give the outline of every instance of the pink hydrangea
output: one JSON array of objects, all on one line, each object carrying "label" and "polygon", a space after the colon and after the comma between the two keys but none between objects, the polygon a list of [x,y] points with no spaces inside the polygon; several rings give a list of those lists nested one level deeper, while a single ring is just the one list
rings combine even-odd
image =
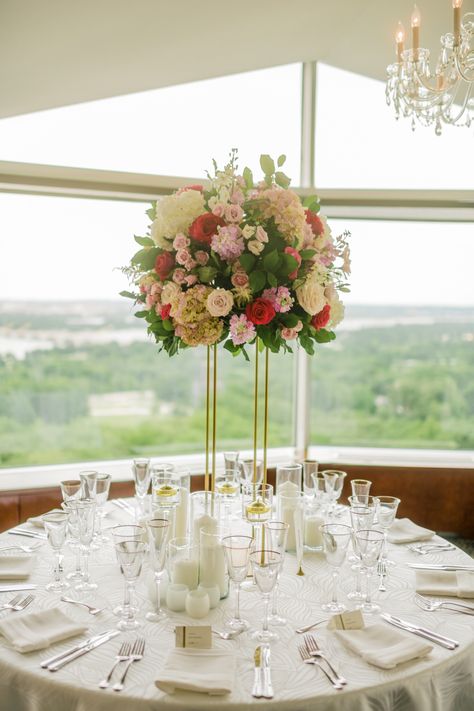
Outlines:
[{"label": "pink hydrangea", "polygon": [[242,237],[240,228],[234,224],[218,228],[218,233],[212,237],[211,246],[214,251],[225,261],[230,262],[236,261],[240,256],[244,250],[244,241]]},{"label": "pink hydrangea", "polygon": [[241,345],[254,339],[256,333],[254,324],[249,321],[244,313],[239,316],[235,314],[230,318],[230,336],[234,345]]},{"label": "pink hydrangea", "polygon": [[270,301],[272,304],[276,312],[284,313],[290,311],[290,310],[295,300],[291,296],[289,289],[284,286],[267,289],[263,292],[262,297]]}]

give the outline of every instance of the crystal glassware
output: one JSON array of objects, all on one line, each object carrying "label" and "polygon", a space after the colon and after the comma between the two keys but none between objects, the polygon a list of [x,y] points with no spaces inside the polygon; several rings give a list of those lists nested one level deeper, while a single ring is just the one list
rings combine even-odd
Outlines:
[{"label": "crystal glassware", "polygon": [[375,566],[380,557],[384,542],[384,533],[377,530],[367,530],[361,529],[353,532],[353,537],[356,550],[360,558],[362,567],[366,575],[366,592],[365,601],[356,606],[363,612],[369,614],[380,611],[380,606],[376,605],[371,600],[370,580]]},{"label": "crystal glassware", "polygon": [[111,481],[111,475],[104,473],[98,473],[96,479],[96,523],[95,538],[98,543],[103,543],[108,541],[110,539],[103,535],[102,528],[102,522],[105,515],[105,505],[108,499]]},{"label": "crystal glassware", "polygon": [[161,608],[160,599],[160,588],[161,578],[163,574],[166,554],[170,530],[170,521],[165,519],[158,519],[154,518],[147,522],[147,527],[149,551],[149,563],[154,575],[156,587],[157,603],[155,611],[146,613],[146,619],[153,622],[158,622],[166,618],[168,614]]},{"label": "crystal glassware", "polygon": [[323,514],[325,509],[325,504],[327,499],[326,488],[326,483],[324,478],[322,475],[314,474],[312,476],[313,481],[314,503],[321,511],[321,514]]},{"label": "crystal glassware", "polygon": [[352,531],[350,527],[344,524],[330,523],[321,526],[323,538],[323,546],[327,562],[333,569],[332,575],[333,579],[333,592],[331,602],[322,605],[322,609],[332,613],[338,613],[344,611],[347,607],[343,604],[338,602],[338,595],[337,586],[340,570],[345,558]]},{"label": "crystal glassware", "polygon": [[97,589],[97,583],[90,581],[89,572],[89,558],[92,540],[94,535],[95,526],[96,500],[83,498],[76,501],[70,501],[68,505],[73,505],[76,509],[78,530],[83,560],[82,580],[76,584],[75,589],[82,591],[89,591]]},{"label": "crystal glassware", "polygon": [[150,459],[146,458],[138,458],[133,460],[132,466],[132,470],[135,486],[135,499],[137,503],[138,513],[139,517],[145,513],[145,503],[150,483],[151,477]]},{"label": "crystal glassware", "polygon": [[243,518],[253,525],[257,525],[262,524],[266,521],[271,519],[273,498],[273,487],[269,484],[261,484],[247,483],[242,486],[242,512]]},{"label": "crystal glassware", "polygon": [[352,496],[357,499],[360,504],[367,505],[369,496],[369,493],[372,483],[371,481],[362,479],[354,479],[350,481],[352,492]]},{"label": "crystal glassware", "polygon": [[[350,508],[350,515],[352,527],[354,533],[360,530],[368,530],[372,528],[375,515],[375,508],[371,506],[358,505],[356,502]],[[348,560],[355,564],[351,567],[356,573],[356,589],[348,593],[347,597],[350,599],[360,600],[365,599],[361,589],[360,580],[361,560],[352,537],[354,554],[348,556]]]},{"label": "crystal glassware", "polygon": [[311,498],[315,497],[315,490],[314,477],[317,476],[319,463],[315,460],[306,459],[302,461],[303,471],[303,490],[306,497]]},{"label": "crystal glassware", "polygon": [[219,498],[219,509],[223,516],[225,522],[232,520],[232,510],[233,506],[238,499],[240,492],[240,476],[238,464],[239,452],[224,452],[224,459],[225,464],[224,471],[216,475],[215,489]]},{"label": "crystal glassware", "polygon": [[199,582],[199,545],[194,543],[190,537],[181,537],[169,539],[167,550],[167,565],[169,580],[171,584],[181,584],[187,586],[189,590],[197,589]]},{"label": "crystal glassware", "polygon": [[[111,532],[115,550],[118,543],[131,540],[136,542],[143,543],[147,542],[147,532],[145,526],[134,524],[122,524],[114,527]],[[114,615],[122,617],[125,612],[123,605],[114,606],[113,613]],[[135,614],[139,608],[135,604],[133,598],[130,598],[129,604]]]},{"label": "crystal glassware", "polygon": [[62,497],[64,502],[66,502],[70,499],[79,498],[81,497],[82,489],[82,482],[79,480],[64,480],[60,482],[60,486]]},{"label": "crystal glassware", "polygon": [[120,568],[125,580],[125,593],[123,605],[123,614],[117,625],[118,629],[125,631],[133,630],[140,627],[140,623],[136,620],[134,608],[130,604],[133,595],[136,582],[141,572],[143,562],[146,548],[145,543],[134,540],[125,540],[115,543],[115,549]]},{"label": "crystal glassware", "polygon": [[209,530],[217,530],[218,522],[218,499],[216,493],[209,491],[197,491],[190,494],[190,534],[197,545],[199,545],[201,528],[205,528]]},{"label": "crystal glassware", "polygon": [[346,472],[338,470],[326,470],[322,472],[325,482],[325,488],[329,501],[329,514],[335,514],[337,507],[337,502],[341,495],[345,478],[348,474]]},{"label": "crystal glassware", "polygon": [[302,489],[302,476],[303,468],[301,464],[289,464],[285,465],[280,465],[276,467],[276,495],[279,496],[281,494],[286,496],[290,496],[294,494],[298,494]]},{"label": "crystal glassware", "polygon": [[70,586],[63,578],[62,574],[61,557],[61,550],[66,538],[68,519],[68,515],[64,512],[52,512],[42,516],[42,519],[49,543],[55,554],[56,558],[54,569],[54,579],[46,585],[46,589],[55,592],[59,592]]},{"label": "crystal glassware", "polygon": [[240,468],[241,480],[243,484],[253,483],[255,479],[257,484],[262,483],[263,479],[263,461],[256,459],[254,465],[254,459],[246,459],[240,461]]},{"label": "crystal glassware", "polygon": [[231,535],[222,539],[222,543],[226,559],[229,576],[234,585],[236,594],[236,603],[234,616],[225,623],[230,629],[241,632],[247,630],[250,626],[248,621],[242,618],[240,614],[240,588],[247,575],[251,550],[253,545],[253,540],[251,536],[247,536]]},{"label": "crystal glassware", "polygon": [[382,557],[386,564],[391,565],[395,565],[394,561],[388,559],[387,554],[387,542],[388,530],[395,520],[399,504],[400,504],[400,499],[392,496],[377,496],[375,499],[376,506],[377,526],[383,530],[384,536],[384,541]]},{"label": "crystal glassware", "polygon": [[274,590],[272,602],[272,609],[268,621],[270,625],[281,626],[286,624],[287,620],[278,614],[278,595],[279,581],[282,573],[285,554],[287,547],[287,539],[289,527],[288,523],[280,521],[275,521],[271,520],[266,522],[263,527],[263,533],[262,544],[264,548],[266,547],[281,554],[281,564]]},{"label": "crystal glassware", "polygon": [[262,595],[264,603],[264,610],[262,630],[255,631],[251,637],[263,643],[269,643],[278,639],[278,635],[270,631],[268,627],[269,620],[268,615],[270,596],[277,582],[282,563],[282,555],[276,551],[270,550],[263,549],[253,551],[250,555],[250,560],[256,584]]},{"label": "crystal glassware", "polygon": [[79,475],[82,485],[82,493],[81,498],[87,499],[91,499],[95,501],[96,495],[96,483],[98,471],[92,470],[80,471]]},{"label": "crystal glassware", "polygon": [[68,517],[68,531],[69,535],[68,540],[69,547],[75,552],[75,570],[67,574],[66,578],[75,582],[81,581],[83,577],[81,561],[81,546],[79,534],[79,529],[77,511],[74,502],[77,500],[72,497],[68,500],[63,502],[61,505]]}]

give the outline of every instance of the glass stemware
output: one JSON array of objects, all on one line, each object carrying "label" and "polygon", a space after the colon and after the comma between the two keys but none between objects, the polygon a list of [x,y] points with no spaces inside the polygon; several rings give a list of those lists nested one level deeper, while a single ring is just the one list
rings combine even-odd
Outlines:
[{"label": "glass stemware", "polygon": [[281,521],[269,521],[264,524],[263,529],[264,537],[262,541],[263,546],[280,553],[281,557],[281,563],[273,593],[272,608],[268,621],[270,625],[278,626],[282,626],[287,623],[287,619],[278,614],[278,604],[277,606],[278,597],[279,581],[282,573],[285,554],[287,546],[287,540],[289,524]]},{"label": "glass stemware", "polygon": [[337,502],[341,495],[345,478],[348,473],[338,470],[326,470],[322,472],[325,482],[325,488],[329,501],[329,514],[334,514],[337,509]]},{"label": "glass stemware", "polygon": [[322,516],[325,512],[325,504],[327,499],[326,488],[326,483],[324,478],[322,475],[314,474],[312,475],[313,483],[313,490],[314,502],[315,506],[319,508]]},{"label": "glass stemware", "polygon": [[[350,509],[350,513],[352,528],[354,532],[361,530],[367,530],[371,529],[373,524],[375,513],[374,507],[353,504]],[[347,596],[350,599],[360,600],[365,599],[361,589],[360,573],[361,565],[360,556],[353,539],[353,543],[354,555],[348,555],[348,561],[356,563],[351,568],[356,571],[356,587],[355,591],[349,592]]]},{"label": "glass stemware", "polygon": [[67,574],[66,579],[77,582],[83,579],[81,560],[81,546],[79,534],[79,530],[77,510],[74,504],[75,500],[73,496],[69,501],[64,501],[61,505],[68,517],[68,528],[69,536],[68,543],[70,547],[75,553],[75,570]]},{"label": "glass stemware", "polygon": [[352,496],[357,499],[360,504],[367,505],[368,501],[369,493],[372,483],[371,481],[362,479],[354,479],[350,481],[352,492]]},{"label": "glass stemware", "polygon": [[70,499],[76,499],[81,497],[82,482],[79,480],[64,480],[60,482],[60,486],[62,497],[64,502],[66,502]]},{"label": "glass stemware", "polygon": [[[147,539],[147,534],[146,530],[143,526],[135,524],[123,524],[115,526],[112,530],[112,538],[116,552],[116,545],[121,542],[132,540],[136,542],[145,543]],[[125,612],[123,605],[114,606],[113,613],[114,615],[122,617]],[[136,613],[138,609],[133,598],[133,590],[131,590],[129,604],[134,613]]]},{"label": "glass stemware", "polygon": [[86,498],[68,502],[69,506],[74,506],[77,514],[77,522],[79,538],[83,559],[82,580],[75,586],[75,590],[86,591],[94,590],[98,587],[97,583],[90,581],[89,572],[89,558],[92,540],[94,535],[95,525],[96,501]]},{"label": "glass stemware", "polygon": [[254,472],[256,476],[256,483],[261,484],[263,480],[263,464],[262,460],[257,460],[254,467],[254,459],[246,459],[240,461],[240,468],[242,484],[249,484],[253,483],[254,479]]},{"label": "glass stemware", "polygon": [[233,505],[237,500],[240,493],[239,469],[238,464],[239,452],[224,452],[224,459],[225,465],[224,472],[216,475],[216,490],[223,508],[219,507],[223,512],[223,517],[226,522],[230,521],[232,517],[232,511]]},{"label": "glass stemware", "polygon": [[315,488],[314,477],[317,477],[319,464],[317,460],[304,459],[302,465],[303,463],[303,491],[306,497],[313,499],[315,495]]},{"label": "glass stemware", "polygon": [[383,547],[382,558],[387,565],[395,565],[394,561],[388,559],[387,554],[387,542],[388,530],[393,523],[395,519],[400,501],[398,498],[391,496],[375,496],[377,523],[378,527],[382,529],[384,534],[384,543]]},{"label": "glass stemware", "polygon": [[269,620],[268,615],[270,596],[277,582],[282,563],[282,555],[276,551],[263,549],[252,552],[250,556],[250,560],[252,567],[255,581],[262,595],[264,603],[264,611],[262,629],[252,633],[252,638],[264,643],[269,643],[278,639],[278,635],[268,629]]},{"label": "glass stemware", "polygon": [[98,472],[94,470],[87,470],[79,472],[79,477],[81,481],[82,485],[82,493],[80,498],[91,499],[95,501],[96,495],[96,484],[97,476]]},{"label": "glass stemware", "polygon": [[98,543],[103,543],[109,540],[102,532],[102,522],[105,515],[105,505],[108,499],[111,481],[111,475],[104,473],[98,473],[96,479],[96,525],[95,538]]},{"label": "glass stemware", "polygon": [[54,569],[54,579],[45,586],[47,590],[59,592],[66,588],[70,585],[63,579],[61,561],[61,550],[66,538],[68,518],[67,514],[62,512],[53,512],[42,516],[42,520],[47,534],[48,541],[55,554],[56,558]]},{"label": "glass stemware", "polygon": [[251,524],[255,525],[262,524],[271,518],[273,497],[273,487],[269,484],[255,484],[252,482],[242,485],[242,511],[243,517]]},{"label": "glass stemware", "polygon": [[323,538],[323,545],[326,558],[329,565],[333,567],[333,592],[331,602],[322,605],[322,609],[333,613],[338,613],[344,611],[347,607],[343,604],[338,602],[338,597],[337,584],[340,570],[345,558],[352,531],[350,527],[344,524],[329,523],[321,526]]},{"label": "glass stemware", "polygon": [[253,545],[253,539],[249,536],[241,536],[231,535],[223,538],[222,543],[226,559],[229,576],[234,585],[236,594],[236,603],[234,616],[226,622],[226,626],[234,630],[242,632],[249,628],[249,622],[240,616],[240,588],[247,575],[251,550]]},{"label": "glass stemware", "polygon": [[161,607],[160,588],[161,578],[163,573],[167,547],[170,531],[170,521],[165,519],[157,519],[156,518],[147,522],[147,526],[149,550],[149,561],[154,574],[157,600],[156,611],[146,613],[146,619],[153,622],[158,622],[166,618],[167,614]]},{"label": "glass stemware", "polygon": [[139,515],[144,515],[145,509],[146,498],[150,484],[151,476],[150,459],[144,458],[138,458],[133,460],[132,466],[132,470],[135,486],[135,497],[137,504]]},{"label": "glass stemware", "polygon": [[380,556],[384,542],[384,535],[381,531],[375,530],[366,530],[363,529],[353,532],[353,537],[356,550],[361,560],[361,563],[366,575],[366,592],[365,601],[356,606],[365,613],[371,614],[380,611],[380,606],[371,602],[370,580],[375,566]]},{"label": "glass stemware", "polygon": [[146,547],[144,543],[134,540],[126,540],[115,543],[115,549],[120,568],[125,580],[125,592],[123,606],[123,615],[116,626],[123,631],[133,630],[141,626],[135,616],[135,610],[130,603],[134,592],[135,584],[141,572]]}]

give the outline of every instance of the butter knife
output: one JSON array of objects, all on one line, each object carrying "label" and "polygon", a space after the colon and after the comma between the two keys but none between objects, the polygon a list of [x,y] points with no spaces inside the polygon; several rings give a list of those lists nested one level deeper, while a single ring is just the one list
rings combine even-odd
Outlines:
[{"label": "butter knife", "polygon": [[262,653],[263,669],[263,696],[266,698],[273,698],[274,694],[271,677],[270,659],[271,657],[269,645],[262,648],[263,654]]},{"label": "butter knife", "polygon": [[28,590],[33,590],[39,587],[35,584],[23,583],[19,583],[17,584],[12,584],[0,586],[0,593],[7,592],[21,591]]},{"label": "butter knife", "polygon": [[49,671],[53,672],[57,671],[67,664],[112,639],[121,632],[118,630],[114,630],[104,635],[75,652],[64,658],[58,662],[47,667]]},{"label": "butter knife", "polygon": [[257,646],[254,653],[254,682],[252,692],[252,696],[256,698],[261,698],[263,695],[263,691],[262,686],[263,686],[262,663],[262,650],[261,646]]},{"label": "butter knife", "polygon": [[464,571],[474,571],[474,566],[470,565],[442,564],[427,564],[415,563],[411,563],[407,566],[415,569],[428,570],[434,570],[457,571],[457,570]]},{"label": "butter knife", "polygon": [[417,626],[387,614],[382,614],[380,617],[390,624],[404,630],[422,637],[447,649],[452,650],[459,646],[459,642],[450,639],[425,628]]},{"label": "butter knife", "polygon": [[47,538],[46,534],[38,532],[27,530],[29,529],[22,529],[18,528],[14,529],[8,531],[8,534],[12,535],[16,535],[35,538],[45,541]]},{"label": "butter knife", "polygon": [[63,652],[52,657],[40,663],[41,668],[48,668],[48,666],[52,665],[66,657],[67,657],[76,652],[83,649],[90,644],[116,630],[109,630],[96,635],[89,638],[73,647],[68,649]]}]

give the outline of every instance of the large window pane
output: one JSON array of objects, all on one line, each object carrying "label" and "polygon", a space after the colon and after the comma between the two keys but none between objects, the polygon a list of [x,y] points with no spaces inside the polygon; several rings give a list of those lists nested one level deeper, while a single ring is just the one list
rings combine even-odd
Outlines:
[{"label": "large window pane", "polygon": [[[133,250],[133,233],[142,233],[146,223],[145,204],[9,195],[0,195],[0,263],[5,267],[0,282],[0,467],[46,464],[198,452],[204,451],[206,349],[191,349],[172,360],[147,339],[143,322],[135,319],[129,302],[118,297],[118,292],[127,287],[126,279],[116,267],[127,263]],[[251,449],[252,433],[253,366],[221,350],[219,355],[218,448]],[[271,357],[270,446],[288,446],[292,438],[292,357]]]},{"label": "large window pane", "polygon": [[0,159],[8,160],[156,174],[201,177],[210,167],[213,156],[221,165],[225,162],[231,147],[239,148],[240,165],[258,169],[258,158],[261,153],[269,153],[275,156],[285,153],[288,159],[285,169],[297,185],[299,176],[301,95],[301,65],[294,64],[97,101],[0,120]]},{"label": "large window pane", "polygon": [[472,285],[471,267],[474,257],[473,224],[372,222],[333,220],[333,229],[350,229],[353,261],[352,293],[347,296],[346,320],[339,326],[337,340],[328,346],[323,346],[313,362],[311,427],[312,444],[354,446],[474,450],[474,292]]},{"label": "large window pane", "polygon": [[395,120],[393,108],[386,105],[385,83],[318,63],[316,135],[316,186],[328,188],[473,189],[472,169],[473,149],[472,129],[445,126],[442,136],[436,136],[433,129],[418,126],[413,133],[409,119]]}]

